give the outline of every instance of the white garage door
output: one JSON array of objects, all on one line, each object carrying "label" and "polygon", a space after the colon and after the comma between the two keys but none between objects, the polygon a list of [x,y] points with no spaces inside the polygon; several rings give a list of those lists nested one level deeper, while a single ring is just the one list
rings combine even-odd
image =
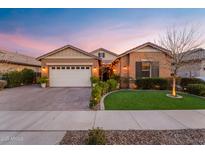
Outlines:
[{"label": "white garage door", "polygon": [[91,73],[91,67],[89,66],[51,66],[53,67],[49,67],[49,81],[50,87],[90,87],[91,85],[90,81]]}]

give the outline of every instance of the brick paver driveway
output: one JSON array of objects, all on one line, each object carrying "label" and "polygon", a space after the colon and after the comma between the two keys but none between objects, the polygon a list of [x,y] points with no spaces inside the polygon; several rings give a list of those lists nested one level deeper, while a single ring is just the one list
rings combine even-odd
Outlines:
[{"label": "brick paver driveway", "polygon": [[89,102],[91,90],[90,88],[49,88],[43,89],[36,85],[31,85],[33,86],[24,86],[15,88],[5,89],[2,91],[0,91],[0,110],[3,111],[52,111],[83,110],[89,110]]}]

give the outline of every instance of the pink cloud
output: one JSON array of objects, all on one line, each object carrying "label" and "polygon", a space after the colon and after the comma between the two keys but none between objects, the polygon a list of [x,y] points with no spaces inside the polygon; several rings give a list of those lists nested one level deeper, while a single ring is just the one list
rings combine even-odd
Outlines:
[{"label": "pink cloud", "polygon": [[44,40],[35,39],[25,36],[17,34],[10,34],[0,33],[0,47],[5,48],[9,49],[7,50],[12,50],[23,49],[25,54],[25,51],[29,53],[34,55],[38,55],[52,50],[58,47],[58,45],[44,41]]}]

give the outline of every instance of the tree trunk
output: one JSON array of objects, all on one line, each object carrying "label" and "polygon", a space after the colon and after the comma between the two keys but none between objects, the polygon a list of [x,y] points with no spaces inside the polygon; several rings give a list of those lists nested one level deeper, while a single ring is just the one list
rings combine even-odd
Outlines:
[{"label": "tree trunk", "polygon": [[172,91],[172,95],[175,96],[176,96],[176,78],[174,74],[173,79]]}]

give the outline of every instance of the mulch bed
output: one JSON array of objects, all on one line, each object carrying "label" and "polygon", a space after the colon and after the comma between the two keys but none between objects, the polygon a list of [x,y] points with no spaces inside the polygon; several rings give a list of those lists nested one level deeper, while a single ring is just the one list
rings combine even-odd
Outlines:
[{"label": "mulch bed", "polygon": [[[197,144],[197,145],[201,144],[205,144],[205,129],[183,129],[181,130],[126,130],[128,131],[122,130],[123,131],[117,130],[113,131],[107,130],[105,131],[106,139],[108,145],[184,145]],[[60,144],[77,145],[84,145],[85,141],[88,136],[88,131],[67,131],[66,135],[64,137],[60,143]]]}]

